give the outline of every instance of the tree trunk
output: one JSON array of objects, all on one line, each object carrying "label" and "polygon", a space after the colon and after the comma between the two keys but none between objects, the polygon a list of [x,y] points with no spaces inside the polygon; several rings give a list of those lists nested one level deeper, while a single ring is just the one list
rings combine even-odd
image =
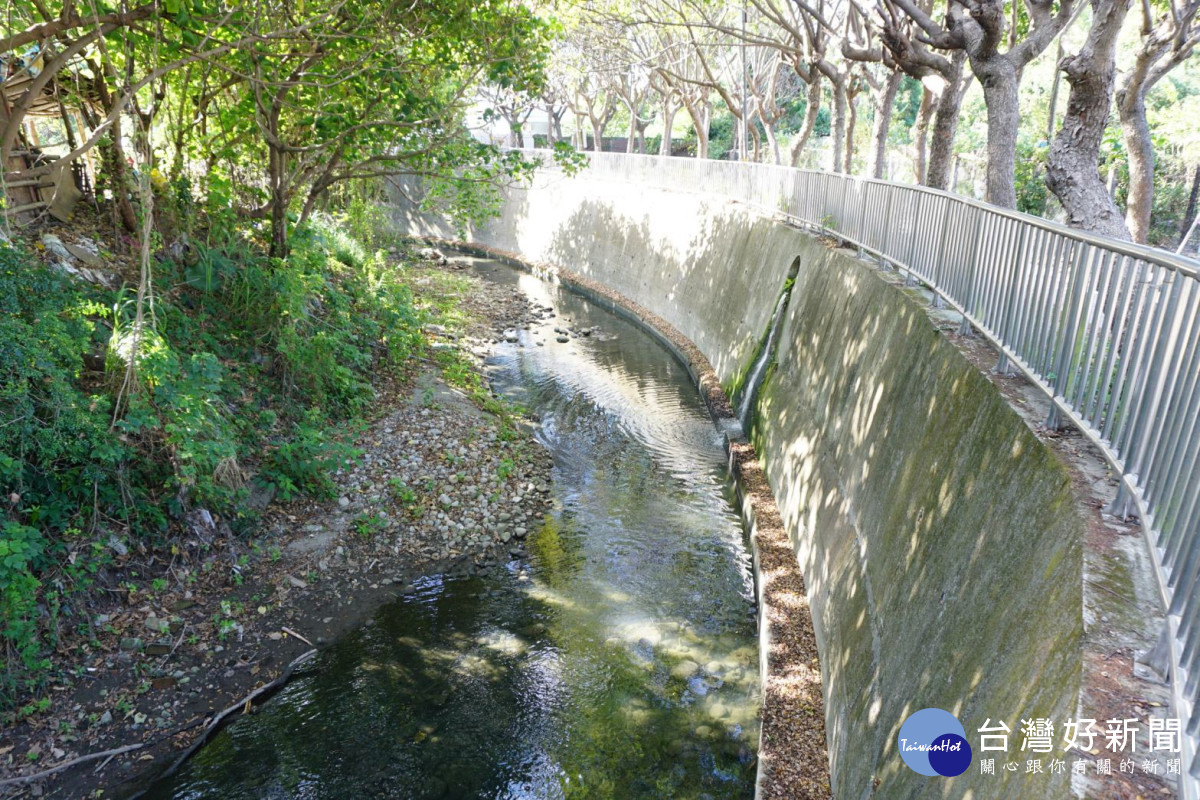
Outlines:
[{"label": "tree trunk", "polygon": [[857,112],[856,97],[847,92],[847,115],[845,137],[844,167],[843,172],[847,174],[853,174],[852,163],[855,147],[854,133],[855,134]]},{"label": "tree trunk", "polygon": [[303,226],[309,219],[312,213],[316,210],[317,204],[321,196],[329,187],[326,183],[317,183],[310,189],[297,222],[297,226]]},{"label": "tree trunk", "polygon": [[836,80],[831,79],[834,104],[832,139],[833,139],[833,149],[831,162],[831,172],[841,172],[843,157],[843,150],[846,134],[847,101],[846,82],[844,77],[839,76]]},{"label": "tree trunk", "polygon": [[954,142],[966,85],[962,79],[964,57],[961,53],[952,58],[953,71],[951,77],[938,102],[933,119],[932,139],[929,143],[927,164],[923,183],[931,188],[949,189],[951,184],[954,158]]},{"label": "tree trunk", "polygon": [[972,66],[983,87],[988,122],[985,201],[1006,208],[1016,208],[1015,179],[1015,164],[1017,137],[1019,125],[1019,72],[1003,55],[986,59],[974,59]]},{"label": "tree trunk", "polygon": [[[1049,103],[1047,126],[1045,139],[1048,143],[1054,138],[1058,96],[1060,87],[1062,71],[1056,68],[1053,78]],[[1058,40],[1055,64],[1061,64],[1064,56],[1063,41],[1061,36]]]},{"label": "tree trunk", "polygon": [[1046,184],[1061,202],[1070,225],[1121,239],[1130,239],[1121,214],[1099,173],[1099,152],[1111,105],[1115,76],[1115,60],[1117,39],[1131,0],[1094,0],[1092,22],[1086,42],[1076,55],[1063,59],[1061,66],[1071,87],[1061,128],[1051,144],[1047,160]]},{"label": "tree trunk", "polygon": [[871,162],[871,176],[877,179],[886,179],[887,141],[895,98],[902,81],[902,74],[898,72],[890,72],[881,93],[875,104],[875,118],[873,126]]},{"label": "tree trunk", "polygon": [[604,126],[599,119],[593,116],[590,119],[593,131],[593,151],[600,152],[603,148],[602,139]]},{"label": "tree trunk", "polygon": [[792,142],[790,154],[790,162],[792,167],[799,167],[803,150],[813,132],[820,108],[821,94],[821,85],[819,73],[813,70],[808,87],[807,104],[804,122],[801,130]]},{"label": "tree trunk", "polygon": [[[127,168],[122,139],[122,118],[118,113],[109,129],[108,134],[110,144],[102,149],[102,159],[108,163],[105,170],[108,174],[114,202],[122,225],[128,233],[138,232],[137,216],[130,201],[127,183]],[[94,74],[93,88],[107,114],[111,112],[114,102],[99,67],[92,62],[88,62]]]},{"label": "tree trunk", "polygon": [[111,143],[107,149],[109,150],[108,167],[111,178],[111,187],[122,226],[130,233],[136,233],[138,229],[137,215],[132,205],[128,184],[126,159],[122,142],[121,116],[117,115],[110,128]]},{"label": "tree trunk", "polygon": [[926,184],[927,162],[927,147],[929,123],[937,102],[936,96],[932,90],[927,87],[923,87],[922,100],[914,124],[914,142],[915,158],[914,169],[916,182],[920,184]]},{"label": "tree trunk", "polygon": [[284,258],[288,255],[287,222],[287,214],[290,198],[287,191],[286,180],[286,154],[274,147],[269,147],[269,178],[271,194],[270,210],[272,235],[270,249],[270,255],[277,258]]},{"label": "tree trunk", "polygon": [[709,122],[710,110],[707,103],[699,104],[685,100],[685,107],[689,116],[692,120],[697,139],[697,145],[696,158],[701,159],[707,159],[709,150]]},{"label": "tree trunk", "polygon": [[1180,234],[1181,238],[1185,237],[1191,228],[1192,224],[1196,217],[1197,211],[1197,205],[1200,200],[1200,164],[1197,164],[1195,170],[1188,202],[1180,227]]},{"label": "tree trunk", "polygon": [[1154,195],[1153,181],[1155,168],[1155,155],[1146,114],[1144,90],[1143,85],[1136,85],[1128,90],[1118,101],[1118,108],[1127,156],[1129,175],[1129,184],[1126,202],[1126,221],[1129,233],[1134,242],[1143,243],[1147,241]]},{"label": "tree trunk", "polygon": [[672,131],[674,120],[678,110],[677,106],[670,102],[665,102],[663,110],[664,122],[664,129],[660,142],[659,155],[670,156],[672,148]]},{"label": "tree trunk", "polygon": [[782,157],[777,135],[774,129],[775,122],[763,120],[764,133],[772,155],[773,163],[777,165],[782,165]]}]

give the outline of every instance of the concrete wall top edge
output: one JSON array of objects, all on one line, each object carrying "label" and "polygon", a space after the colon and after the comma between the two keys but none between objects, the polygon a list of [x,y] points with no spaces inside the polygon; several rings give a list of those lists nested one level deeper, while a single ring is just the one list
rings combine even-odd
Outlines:
[{"label": "concrete wall top edge", "polygon": [[[1064,466],[910,298],[845,252],[739,205],[703,197],[580,180],[560,180],[507,192],[500,217],[469,235],[478,242],[575,271],[647,307],[697,344],[726,386],[738,386],[755,355],[791,266],[799,264],[773,367],[759,397],[754,439],[803,570],[820,646],[833,786],[838,797],[1068,797],[1067,776],[967,773],[955,779],[925,778],[902,766],[895,737],[907,714],[931,705],[957,713],[972,742],[985,719],[1004,719],[1017,734],[1023,716],[1070,717],[1076,708],[1081,677],[1083,527]],[[395,222],[415,234],[456,238],[446,223],[398,207]]]}]

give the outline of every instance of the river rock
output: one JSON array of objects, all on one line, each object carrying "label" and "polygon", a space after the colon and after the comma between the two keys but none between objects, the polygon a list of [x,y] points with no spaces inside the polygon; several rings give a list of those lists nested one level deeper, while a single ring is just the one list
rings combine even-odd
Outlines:
[{"label": "river rock", "polygon": [[671,671],[671,676],[684,680],[691,678],[700,668],[696,662],[689,660],[684,660],[675,665]]}]

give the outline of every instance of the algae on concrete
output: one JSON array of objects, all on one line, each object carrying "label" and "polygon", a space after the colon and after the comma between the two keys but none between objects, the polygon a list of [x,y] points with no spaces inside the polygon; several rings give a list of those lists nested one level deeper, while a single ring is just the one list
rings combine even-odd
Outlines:
[{"label": "algae on concrete", "polygon": [[[774,361],[759,395],[753,435],[805,574],[820,647],[832,776],[837,797],[1066,797],[1068,776],[1018,772],[981,775],[977,767],[954,779],[924,778],[904,767],[895,747],[898,729],[908,715],[924,707],[939,706],[959,716],[974,747],[984,720],[1003,720],[1012,730],[1010,753],[1020,753],[1020,720],[1038,716],[1064,721],[1075,712],[1081,676],[1083,526],[1063,467],[984,378],[937,330],[916,302],[856,260],[805,233],[718,198],[581,180],[539,179],[533,187],[508,190],[500,218],[470,234],[475,241],[537,261],[565,266],[630,298],[669,322],[703,351],[729,393],[741,390],[789,272],[796,278]],[[396,199],[395,222],[415,234],[447,235],[445,227]]]}]

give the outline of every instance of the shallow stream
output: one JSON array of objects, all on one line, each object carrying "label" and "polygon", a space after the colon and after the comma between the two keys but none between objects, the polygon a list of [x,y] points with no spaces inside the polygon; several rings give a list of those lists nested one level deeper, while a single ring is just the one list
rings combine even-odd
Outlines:
[{"label": "shallow stream", "polygon": [[[743,798],[753,797],[759,692],[751,565],[742,526],[734,510],[721,439],[684,367],[658,341],[629,322],[543,280],[492,261],[470,258],[479,276],[517,288],[557,315],[499,346],[489,365],[493,385],[539,418],[538,438],[553,456],[553,511],[528,540],[528,560],[514,559],[500,574],[485,578],[428,577],[358,630],[327,649],[260,711],[227,727],[169,779],[156,783],[146,798]],[[592,331],[560,344],[553,327]]]}]

